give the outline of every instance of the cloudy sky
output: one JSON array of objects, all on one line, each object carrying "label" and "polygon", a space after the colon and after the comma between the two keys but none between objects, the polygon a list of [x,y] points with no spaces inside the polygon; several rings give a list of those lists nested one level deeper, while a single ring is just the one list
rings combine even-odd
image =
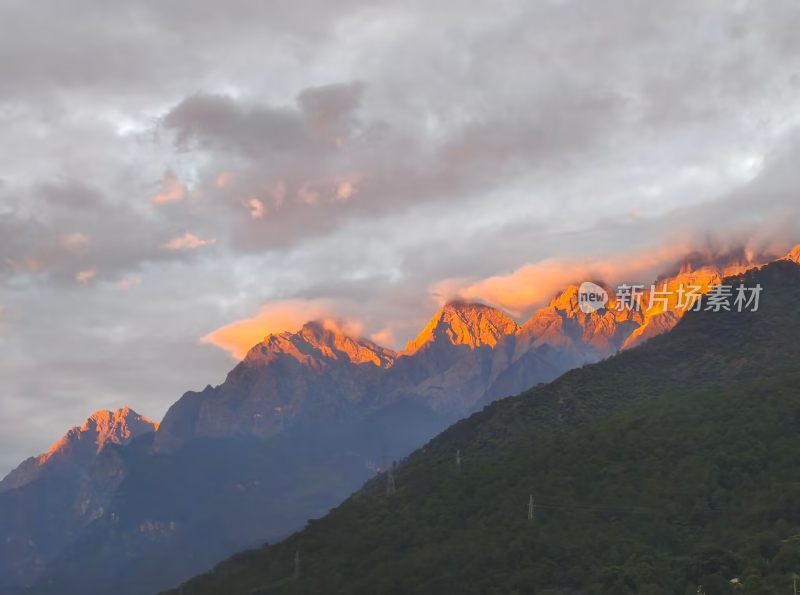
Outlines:
[{"label": "cloudy sky", "polygon": [[351,330],[393,347],[411,338],[444,299],[460,296],[500,305],[521,319],[563,283],[590,272],[611,276],[649,275],[689,249],[724,250],[737,245],[776,253],[799,241],[800,7],[795,0],[644,3],[629,1],[341,1],[145,0],[130,2],[1,0],[0,5],[0,357],[0,473],[41,450],[96,409],[127,405],[157,420],[184,391],[222,382],[237,350],[218,329],[242,329],[256,334],[295,328],[308,318],[335,318]]}]

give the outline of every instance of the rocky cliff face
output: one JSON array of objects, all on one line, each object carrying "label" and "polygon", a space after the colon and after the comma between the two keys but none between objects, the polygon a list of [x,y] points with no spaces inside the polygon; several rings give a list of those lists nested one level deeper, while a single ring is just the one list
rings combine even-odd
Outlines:
[{"label": "rocky cliff face", "polygon": [[125,475],[125,465],[121,450],[135,440],[152,437],[158,425],[127,408],[114,411],[97,411],[82,424],[71,429],[44,454],[27,460],[0,482],[0,592],[5,585],[29,585],[40,575],[51,561],[92,521],[103,516],[113,494]]},{"label": "rocky cliff face", "polygon": [[793,262],[800,264],[800,245],[795,246],[784,258]]},{"label": "rocky cliff face", "polygon": [[629,333],[642,324],[644,317],[640,312],[625,309],[618,311],[613,297],[614,292],[607,288],[611,299],[606,308],[594,312],[586,313],[581,310],[578,303],[578,286],[574,285],[567,288],[553,299],[549,305],[539,310],[522,326],[517,334],[515,356],[519,357],[527,351],[547,345],[551,347],[577,349],[587,348],[603,354],[617,350]]},{"label": "rocky cliff face", "polygon": [[451,302],[442,307],[431,319],[419,335],[400,352],[393,366],[383,374],[375,390],[383,403],[393,403],[407,400],[418,403],[453,419],[460,417],[481,397],[492,376],[493,351],[503,339],[518,330],[516,322],[500,310],[481,304],[461,302]]},{"label": "rocky cliff face", "polygon": [[348,337],[341,331],[319,322],[308,322],[299,332],[270,335],[250,350],[244,360],[231,371],[223,384],[197,392],[188,392],[168,410],[156,438],[156,448],[161,451],[173,449],[191,439],[201,437],[252,436],[267,438],[276,435],[297,424],[341,420],[356,414],[360,405],[368,407],[369,389],[380,372],[394,363],[395,353],[366,340]]},{"label": "rocky cliff face", "polygon": [[411,356],[425,349],[440,345],[463,346],[473,349],[484,346],[494,348],[502,337],[516,332],[518,328],[516,322],[500,310],[481,304],[462,302],[452,302],[445,305],[430,321],[418,336],[407,345],[400,355]]},{"label": "rocky cliff face", "polygon": [[655,336],[672,329],[684,315],[686,310],[680,305],[679,288],[700,287],[699,294],[706,294],[712,286],[720,284],[725,277],[738,275],[764,264],[760,262],[747,263],[730,260],[700,266],[684,263],[677,274],[656,280],[654,293],[648,288],[642,294],[643,318],[640,324],[623,342],[621,348],[626,349],[634,347]]},{"label": "rocky cliff face", "polygon": [[141,435],[155,432],[159,425],[126,407],[114,411],[104,410],[95,412],[80,426],[73,427],[44,453],[36,457],[29,458],[8,474],[0,483],[0,492],[21,487],[35,480],[45,473],[57,473],[80,472],[88,468],[104,448],[110,444],[125,445]]},{"label": "rocky cliff face", "polygon": [[567,288],[553,298],[548,305],[538,310],[514,333],[503,338],[493,354],[492,375],[480,398],[472,405],[472,409],[479,409],[496,399],[517,393],[536,384],[551,381],[566,371],[584,364],[597,361],[616,352],[632,332],[642,324],[644,318],[641,312],[626,310],[617,311],[613,291],[606,287],[611,299],[606,308],[587,314],[580,309],[578,301],[578,285]]}]

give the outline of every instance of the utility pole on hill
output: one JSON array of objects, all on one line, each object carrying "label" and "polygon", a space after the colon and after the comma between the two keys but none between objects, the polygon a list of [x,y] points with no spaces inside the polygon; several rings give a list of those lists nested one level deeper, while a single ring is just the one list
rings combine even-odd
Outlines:
[{"label": "utility pole on hill", "polygon": [[456,455],[456,464],[457,470],[459,470],[460,472],[461,466],[461,458],[460,449],[458,449]]},{"label": "utility pole on hill", "polygon": [[534,519],[534,499],[532,495],[529,496],[528,511],[528,520],[533,521]]},{"label": "utility pole on hill", "polygon": [[295,554],[294,561],[294,579],[298,579],[300,575],[300,554],[299,549],[297,549]]},{"label": "utility pole on hill", "polygon": [[393,494],[396,490],[395,480],[394,473],[394,463],[388,468],[387,483],[387,494]]}]

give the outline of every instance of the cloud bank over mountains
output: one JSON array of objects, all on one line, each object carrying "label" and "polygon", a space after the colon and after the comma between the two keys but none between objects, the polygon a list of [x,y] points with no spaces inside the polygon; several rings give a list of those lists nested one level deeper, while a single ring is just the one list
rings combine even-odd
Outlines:
[{"label": "cloud bank over mountains", "polygon": [[436,4],[346,1],[288,4],[140,1],[121,8],[93,0],[37,3],[13,0],[2,7],[0,52],[15,58],[0,65],[0,374],[4,380],[0,471],[42,448],[91,411],[129,405],[155,419],[188,387],[220,382],[230,357],[207,343],[230,345],[256,321],[264,331],[295,330],[309,317],[337,321],[384,345],[403,346],[442,302],[454,297],[487,301],[523,318],[565,284],[587,277],[650,279],[691,250],[779,254],[800,240],[796,165],[800,150],[796,98],[800,83],[800,10],[794,2],[677,2],[658,8],[621,2],[500,2],[479,6],[448,0]]}]

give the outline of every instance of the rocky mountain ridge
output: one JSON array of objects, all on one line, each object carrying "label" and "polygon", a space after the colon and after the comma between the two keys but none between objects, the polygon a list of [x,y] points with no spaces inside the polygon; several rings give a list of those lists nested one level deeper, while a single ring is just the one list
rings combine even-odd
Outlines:
[{"label": "rocky mountain ridge", "polygon": [[669,291],[671,296],[665,303],[651,299],[651,288],[643,288],[638,309],[618,308],[614,289],[607,287],[610,299],[605,308],[585,314],[578,305],[578,284],[568,286],[521,325],[500,309],[478,303],[455,301],[445,304],[403,350],[395,352],[365,339],[349,336],[340,328],[321,322],[309,322],[297,332],[272,334],[253,347],[222,385],[188,393],[168,411],[156,439],[156,446],[167,451],[194,437],[234,435],[274,436],[295,423],[353,417],[404,400],[411,400],[456,419],[496,398],[522,391],[534,384],[550,381],[568,369],[603,359],[622,349],[627,349],[674,327],[684,312],[677,308],[676,289],[682,285],[700,285],[702,293],[725,277],[758,266],[759,262],[741,262],[738,257],[714,258],[695,256],[685,261],[676,274],[657,280],[657,291]]},{"label": "rocky mountain ridge", "polygon": [[105,515],[114,493],[126,475],[125,453],[139,440],[147,441],[153,437],[158,425],[128,408],[122,408],[115,411],[97,411],[84,421],[82,425],[73,427],[46,452],[39,456],[29,458],[9,474],[0,485],[0,594],[6,587],[32,584],[48,566],[89,524]]},{"label": "rocky mountain ridge", "polygon": [[70,429],[43,454],[27,459],[0,481],[0,492],[21,487],[35,480],[42,474],[60,467],[62,472],[74,469],[83,469],[89,466],[105,447],[111,444],[125,446],[134,439],[145,434],[156,432],[159,424],[144,417],[126,406],[115,411],[105,410],[96,411],[81,424]]}]

